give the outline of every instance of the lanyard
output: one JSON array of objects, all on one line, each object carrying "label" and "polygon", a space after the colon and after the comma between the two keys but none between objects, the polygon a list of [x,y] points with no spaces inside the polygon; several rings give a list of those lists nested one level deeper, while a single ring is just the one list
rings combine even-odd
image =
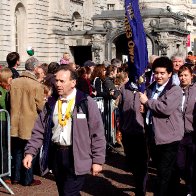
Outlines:
[{"label": "lanyard", "polygon": [[62,100],[58,100],[58,122],[62,127],[66,126],[67,122],[71,116],[71,111],[74,101],[75,98],[71,99],[68,103],[64,119],[63,120],[62,109]]}]

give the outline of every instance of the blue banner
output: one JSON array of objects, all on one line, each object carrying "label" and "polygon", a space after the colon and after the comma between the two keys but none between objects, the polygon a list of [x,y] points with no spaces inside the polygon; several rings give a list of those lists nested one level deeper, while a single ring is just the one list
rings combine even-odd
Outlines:
[{"label": "blue banner", "polygon": [[140,12],[138,1],[139,0],[125,0],[125,25],[126,35],[128,42],[128,50],[129,62],[128,60],[129,68],[129,75],[130,81],[134,82],[139,85],[138,86],[139,91],[143,92],[145,89],[145,85],[144,78],[145,69],[146,69],[148,62],[148,55],[147,48],[146,35],[144,29],[142,18]]}]

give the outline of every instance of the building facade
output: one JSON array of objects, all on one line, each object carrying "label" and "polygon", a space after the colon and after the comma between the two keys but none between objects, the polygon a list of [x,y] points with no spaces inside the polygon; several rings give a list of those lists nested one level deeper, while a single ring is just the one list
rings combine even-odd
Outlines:
[{"label": "building facade", "polygon": [[[122,59],[122,56],[127,54],[127,46],[124,27],[124,0],[30,0],[0,0],[0,61],[4,62],[8,53],[12,51],[17,51],[21,56],[21,61],[24,62],[28,57],[26,50],[27,46],[32,46],[35,51],[35,56],[42,62],[59,61],[64,52],[69,52],[73,61],[81,65],[87,60],[91,59],[97,63],[117,57]],[[158,0],[141,0],[140,3],[141,12],[147,37],[148,49],[149,55],[154,54],[171,56],[173,53],[178,52],[186,53],[186,46],[187,36],[190,32],[194,34],[196,31],[196,4],[190,0]]]}]

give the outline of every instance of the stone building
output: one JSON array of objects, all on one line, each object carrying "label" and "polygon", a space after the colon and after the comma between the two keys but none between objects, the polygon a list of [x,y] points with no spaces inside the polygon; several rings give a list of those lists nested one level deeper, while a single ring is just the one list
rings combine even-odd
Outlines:
[{"label": "stone building", "polygon": [[[16,51],[20,53],[22,63],[28,58],[26,51],[27,46],[32,46],[35,51],[35,55],[40,61],[44,62],[59,61],[64,52],[69,52],[73,60],[78,64],[83,64],[86,60],[91,59],[98,63],[106,59],[110,60],[115,57],[122,58],[122,56],[127,54],[127,48],[124,27],[124,0],[30,0],[0,0],[0,61],[4,62],[8,53],[12,51]],[[147,35],[148,50],[149,54],[155,54],[171,56],[173,53],[178,51],[186,53],[186,40],[188,33],[196,31],[196,5],[189,0],[140,0],[141,13],[143,18],[145,30]]]}]

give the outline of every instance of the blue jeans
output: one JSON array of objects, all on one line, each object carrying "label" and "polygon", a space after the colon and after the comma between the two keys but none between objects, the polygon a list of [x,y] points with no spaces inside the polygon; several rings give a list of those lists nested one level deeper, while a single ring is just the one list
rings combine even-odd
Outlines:
[{"label": "blue jeans", "polygon": [[33,180],[33,167],[35,160],[34,158],[33,161],[32,166],[30,169],[26,169],[23,165],[22,161],[24,158],[24,149],[28,141],[29,140],[23,140],[19,138],[15,138],[13,137],[11,138],[12,146],[12,159],[13,157],[12,164],[12,181],[15,181],[20,183],[25,186],[27,186],[31,184]]}]

